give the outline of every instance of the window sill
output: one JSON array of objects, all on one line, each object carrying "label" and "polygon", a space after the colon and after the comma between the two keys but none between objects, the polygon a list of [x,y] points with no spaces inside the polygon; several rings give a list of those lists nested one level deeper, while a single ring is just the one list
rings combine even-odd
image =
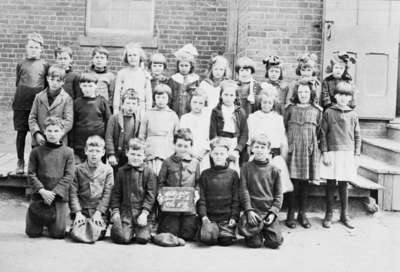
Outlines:
[{"label": "window sill", "polygon": [[144,48],[157,48],[157,38],[152,36],[146,35],[128,35],[130,36],[125,35],[105,34],[101,35],[97,34],[95,35],[89,35],[85,36],[83,35],[79,36],[78,41],[80,46],[87,47],[99,46],[110,47],[114,47],[121,48],[130,42],[136,42],[140,44]]}]

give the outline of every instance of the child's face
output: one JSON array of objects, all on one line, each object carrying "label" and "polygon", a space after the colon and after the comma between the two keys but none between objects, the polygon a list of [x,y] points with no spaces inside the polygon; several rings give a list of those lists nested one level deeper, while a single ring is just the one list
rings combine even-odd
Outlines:
[{"label": "child's face", "polygon": [[217,62],[213,65],[212,70],[212,74],[214,79],[222,79],[225,73],[226,69],[226,67],[222,64],[218,62]]},{"label": "child's face", "polygon": [[239,80],[243,82],[249,82],[252,77],[252,75],[251,68],[245,67],[240,67],[239,72],[238,70]]},{"label": "child's face", "polygon": [[236,96],[236,90],[232,88],[226,88],[222,93],[221,95],[223,104],[226,106],[230,106],[234,105],[234,103]]},{"label": "child's face", "polygon": [[280,68],[276,67],[271,67],[268,71],[268,78],[272,81],[278,81],[280,77],[281,73],[281,72]]},{"label": "child's face", "polygon": [[151,66],[151,71],[153,75],[161,75],[163,73],[164,69],[164,64],[160,63],[152,63]]},{"label": "child's face", "polygon": [[137,111],[138,105],[138,100],[134,99],[125,99],[122,105],[122,109],[124,114],[127,115],[132,115]]},{"label": "child's face", "polygon": [[335,63],[332,68],[332,74],[334,78],[340,79],[342,76],[345,70],[345,65],[339,63]]},{"label": "child's face", "polygon": [[298,95],[299,101],[301,104],[305,104],[310,103],[311,93],[310,88],[308,86],[304,85],[300,85],[298,88]]},{"label": "child's face", "polygon": [[143,164],[145,157],[145,151],[143,150],[137,150],[129,149],[126,153],[126,155],[128,159],[128,163],[133,166],[135,167],[139,167]]},{"label": "child's face", "polygon": [[188,61],[180,61],[178,66],[179,68],[179,73],[183,75],[188,75],[190,72],[191,67],[191,63]]},{"label": "child's face", "polygon": [[183,139],[177,139],[176,143],[175,144],[175,153],[177,157],[183,158],[189,154],[191,154],[190,153],[192,146],[190,141],[186,141]]},{"label": "child's face", "polygon": [[89,146],[85,148],[85,153],[87,157],[88,162],[93,165],[97,165],[101,160],[105,153],[105,151],[104,147],[94,146]]},{"label": "child's face", "polygon": [[201,113],[205,105],[204,97],[200,96],[193,96],[191,100],[191,111],[195,113]]},{"label": "child's face", "polygon": [[55,91],[60,89],[63,86],[64,82],[60,77],[56,76],[46,76],[49,87],[50,92],[51,91]]},{"label": "child's face", "polygon": [[61,52],[57,54],[57,58],[56,59],[57,64],[61,66],[65,71],[69,70],[72,64],[72,59],[68,53],[66,52]]},{"label": "child's face", "polygon": [[81,91],[82,89],[83,96],[88,97],[94,97],[96,96],[96,92],[97,84],[94,82],[81,82],[80,85]]},{"label": "child's face", "polygon": [[313,75],[313,69],[310,67],[305,67],[301,69],[300,72],[301,76],[306,77],[312,77]]},{"label": "child's face", "polygon": [[274,103],[274,99],[272,97],[266,96],[262,96],[261,101],[261,110],[265,113],[266,113],[270,112],[273,108]]},{"label": "child's face", "polygon": [[338,93],[340,94],[336,94],[335,97],[336,101],[338,105],[343,107],[348,105],[348,104],[352,97],[351,95],[342,94]]},{"label": "child's face", "polygon": [[95,54],[92,59],[93,64],[95,67],[96,68],[102,69],[106,67],[107,65],[108,60],[106,55],[99,53],[95,53]]},{"label": "child's face", "polygon": [[158,108],[165,108],[167,106],[168,102],[168,94],[164,93],[160,94],[156,94],[155,97],[155,103]]},{"label": "child's face", "polygon": [[62,129],[57,125],[50,125],[45,128],[45,132],[46,140],[51,143],[56,144],[58,144],[63,136],[63,129]]},{"label": "child's face", "polygon": [[42,46],[38,43],[32,40],[29,40],[26,46],[26,57],[29,59],[39,59],[41,54],[42,48]]},{"label": "child's face", "polygon": [[268,145],[261,144],[256,142],[252,146],[252,151],[254,155],[254,159],[261,161],[264,161],[269,157],[270,149],[268,146]]},{"label": "child's face", "polygon": [[138,50],[136,49],[131,49],[127,51],[127,60],[129,65],[133,67],[138,67],[140,62],[140,54]]},{"label": "child's face", "polygon": [[228,156],[228,151],[225,147],[221,146],[217,146],[212,150],[210,154],[213,160],[215,165],[219,166],[223,166],[226,165],[227,160]]}]

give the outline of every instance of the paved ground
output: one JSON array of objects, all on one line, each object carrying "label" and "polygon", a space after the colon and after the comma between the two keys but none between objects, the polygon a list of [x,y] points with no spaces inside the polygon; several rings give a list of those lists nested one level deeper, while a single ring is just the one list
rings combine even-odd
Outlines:
[{"label": "paved ground", "polygon": [[350,232],[337,222],[331,230],[325,230],[320,225],[322,214],[318,213],[312,215],[313,228],[309,230],[299,228],[293,231],[284,227],[285,244],[278,250],[260,249],[249,249],[244,247],[242,241],[233,246],[227,248],[217,247],[207,247],[194,244],[189,244],[184,247],[176,248],[164,248],[153,245],[131,245],[125,246],[112,244],[109,240],[99,242],[93,245],[87,245],[74,243],[69,240],[52,240],[48,238],[28,239],[24,233],[24,218],[28,203],[20,193],[7,191],[0,191],[0,270],[4,272],[39,271],[43,272],[50,271],[134,271],[220,271],[321,271],[328,272],[361,271],[365,272],[374,271],[396,272],[400,270],[400,213],[379,213],[373,216],[364,216],[356,218],[354,222],[358,228]]}]

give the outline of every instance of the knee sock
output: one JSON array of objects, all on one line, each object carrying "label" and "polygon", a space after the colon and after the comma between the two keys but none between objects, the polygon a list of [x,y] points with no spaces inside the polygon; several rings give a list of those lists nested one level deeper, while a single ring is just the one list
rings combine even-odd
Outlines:
[{"label": "knee sock", "polygon": [[25,144],[26,136],[28,131],[18,131],[17,134],[16,142],[17,156],[19,160],[24,160],[24,156]]}]

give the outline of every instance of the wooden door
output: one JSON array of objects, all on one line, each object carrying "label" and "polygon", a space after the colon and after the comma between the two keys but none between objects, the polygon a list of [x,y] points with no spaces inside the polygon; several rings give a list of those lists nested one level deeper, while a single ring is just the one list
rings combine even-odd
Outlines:
[{"label": "wooden door", "polygon": [[357,107],[356,109],[360,117],[364,119],[378,119],[382,120],[395,118],[396,112],[397,79],[399,31],[399,25],[390,18],[393,12],[390,5],[390,1],[348,0],[325,0],[325,17],[323,67],[326,67],[333,52],[340,50],[346,51],[356,57],[357,63],[350,72],[352,75],[358,91],[356,95]]}]

